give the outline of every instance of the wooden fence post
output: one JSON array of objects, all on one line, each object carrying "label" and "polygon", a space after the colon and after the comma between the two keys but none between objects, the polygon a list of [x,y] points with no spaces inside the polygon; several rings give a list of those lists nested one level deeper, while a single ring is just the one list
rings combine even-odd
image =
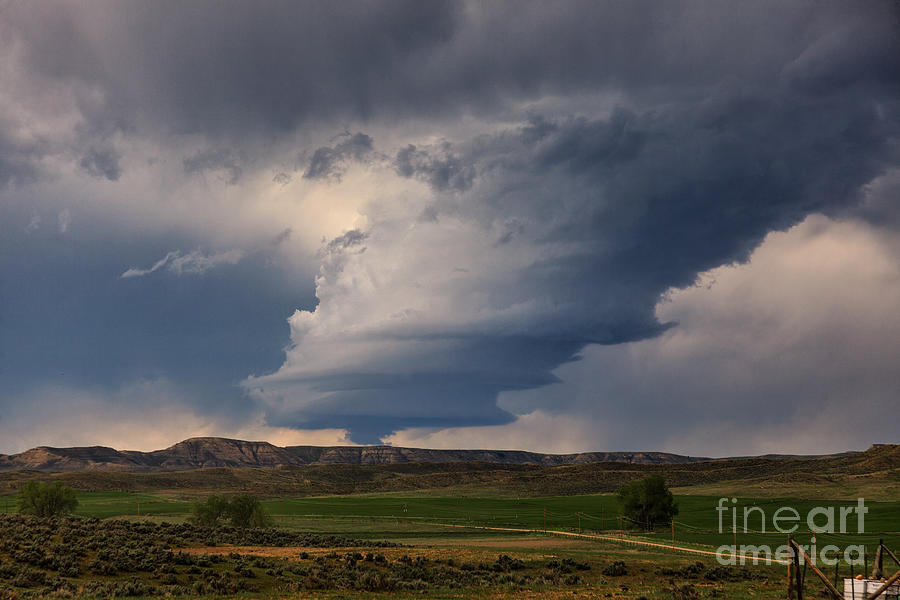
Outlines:
[{"label": "wooden fence post", "polygon": [[817,577],[821,580],[832,597],[838,600],[842,600],[843,598],[842,594],[834,587],[822,571],[815,565],[813,561],[800,547],[796,542],[792,542],[796,551],[795,556],[799,555],[804,558],[804,564],[809,566]]},{"label": "wooden fence post", "polygon": [[736,525],[733,525],[733,553],[735,560],[735,564],[737,564],[737,534]]},{"label": "wooden fence post", "polygon": [[792,570],[792,563],[788,561],[787,566],[787,600],[793,600],[793,593]]},{"label": "wooden fence post", "polygon": [[795,578],[797,596],[797,600],[803,600],[803,584],[800,566],[800,556],[799,549],[790,536],[789,538],[789,546],[791,547],[793,554],[793,567]]},{"label": "wooden fence post", "polygon": [[839,579],[839,573],[840,557],[838,557],[835,561],[834,583],[835,587],[839,586],[838,585]]},{"label": "wooden fence post", "polygon": [[880,579],[883,575],[883,539],[879,539],[879,543],[875,554],[873,570],[870,577],[872,579]]},{"label": "wooden fence post", "polygon": [[900,566],[900,560],[887,546],[883,546],[884,551],[888,554],[895,563],[898,566]]}]

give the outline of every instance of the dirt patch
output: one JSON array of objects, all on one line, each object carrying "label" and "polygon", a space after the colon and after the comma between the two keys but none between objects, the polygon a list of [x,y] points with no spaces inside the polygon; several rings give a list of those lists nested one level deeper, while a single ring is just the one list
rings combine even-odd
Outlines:
[{"label": "dirt patch", "polygon": [[441,540],[434,545],[447,546],[459,546],[493,548],[534,548],[538,549],[545,548],[573,548],[584,547],[591,544],[591,542],[577,539],[554,538],[548,537],[536,538],[532,536],[518,538],[512,538],[453,540]]}]

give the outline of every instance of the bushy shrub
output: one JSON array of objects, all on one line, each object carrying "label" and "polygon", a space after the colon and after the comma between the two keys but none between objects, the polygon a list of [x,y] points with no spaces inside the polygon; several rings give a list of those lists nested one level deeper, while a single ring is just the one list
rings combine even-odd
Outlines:
[{"label": "bushy shrub", "polygon": [[[432,560],[413,554],[394,561],[367,549],[391,544],[271,529],[243,528],[222,525],[212,528],[189,523],[161,524],[120,520],[72,519],[45,519],[23,515],[0,515],[0,592],[13,589],[22,599],[65,595],[109,598],[130,596],[163,597],[168,595],[229,596],[246,592],[265,595],[278,591],[306,597],[311,590],[353,590],[385,593],[431,589],[472,589],[487,586],[570,585],[581,582],[574,572],[581,564],[569,559],[557,561],[556,570],[539,562],[524,561],[501,553],[494,562],[459,564],[449,560]],[[333,550],[300,563],[277,558],[249,556],[236,553],[197,555],[172,549],[205,542],[213,532],[225,544],[256,546],[293,546],[343,549],[341,553]],[[90,577],[90,582],[68,582],[60,577]],[[310,559],[309,551],[300,556]]]},{"label": "bushy shrub", "polygon": [[669,577],[676,577],[692,579],[698,577],[706,571],[706,567],[703,562],[698,561],[679,568],[662,567],[656,570],[657,574]]},{"label": "bushy shrub", "polygon": [[27,588],[40,586],[45,584],[47,577],[45,572],[30,567],[26,567],[19,570],[17,574],[12,578],[11,583],[13,586]]},{"label": "bushy shrub", "polygon": [[514,559],[505,554],[501,554],[498,558],[493,567],[494,571],[505,572],[516,570],[521,570],[525,568],[524,562],[519,559]]},{"label": "bushy shrub", "polygon": [[698,592],[694,586],[690,584],[686,584],[682,585],[676,585],[671,588],[670,589],[672,600],[698,600],[700,597]]},{"label": "bushy shrub", "polygon": [[652,530],[654,525],[658,523],[668,523],[678,512],[678,507],[673,495],[668,489],[662,476],[658,475],[652,475],[642,479],[629,482],[617,490],[617,496],[625,513],[632,521],[648,531]]},{"label": "bushy shrub", "polygon": [[269,526],[271,520],[259,501],[259,500],[248,495],[240,495],[233,498],[228,505],[227,513],[231,523],[233,526],[242,528],[251,527],[260,528]]},{"label": "bushy shrub", "polygon": [[606,576],[622,576],[627,575],[627,567],[623,561],[615,561],[608,565],[602,570],[602,574]]},{"label": "bushy shrub", "polygon": [[239,528],[263,528],[271,525],[271,519],[257,498],[247,495],[239,495],[228,500],[222,496],[213,494],[205,499],[194,504],[192,520],[194,524],[210,527],[215,527],[227,520],[231,526]]},{"label": "bushy shrub", "polygon": [[208,526],[215,526],[219,524],[221,519],[225,517],[228,506],[228,501],[222,496],[214,494],[209,496],[202,502],[196,502],[193,507],[193,522],[199,525]]},{"label": "bushy shrub", "polygon": [[24,482],[19,490],[17,499],[18,511],[22,514],[28,514],[41,517],[52,517],[70,513],[75,510],[78,505],[74,490],[57,481],[52,483],[32,481]]}]

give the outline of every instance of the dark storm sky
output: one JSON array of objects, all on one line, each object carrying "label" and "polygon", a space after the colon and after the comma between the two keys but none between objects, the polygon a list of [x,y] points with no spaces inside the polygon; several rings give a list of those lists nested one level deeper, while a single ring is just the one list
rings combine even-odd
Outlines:
[{"label": "dark storm sky", "polygon": [[[93,444],[153,448],[199,434],[263,438],[282,443],[370,443],[570,450],[660,449],[701,454],[843,450],[897,437],[879,416],[898,398],[899,212],[900,11],[894,2],[153,2],[9,2],[0,8],[0,453],[39,445]],[[845,430],[846,406],[871,426]]]}]

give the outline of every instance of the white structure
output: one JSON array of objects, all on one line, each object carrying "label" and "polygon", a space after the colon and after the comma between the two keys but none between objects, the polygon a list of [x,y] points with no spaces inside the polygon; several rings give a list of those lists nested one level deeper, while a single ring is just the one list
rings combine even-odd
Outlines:
[{"label": "white structure", "polygon": [[[844,579],[844,600],[865,600],[871,594],[880,589],[883,584],[883,581],[872,579]],[[897,600],[900,595],[900,584],[893,584],[879,598],[886,600]]]}]

